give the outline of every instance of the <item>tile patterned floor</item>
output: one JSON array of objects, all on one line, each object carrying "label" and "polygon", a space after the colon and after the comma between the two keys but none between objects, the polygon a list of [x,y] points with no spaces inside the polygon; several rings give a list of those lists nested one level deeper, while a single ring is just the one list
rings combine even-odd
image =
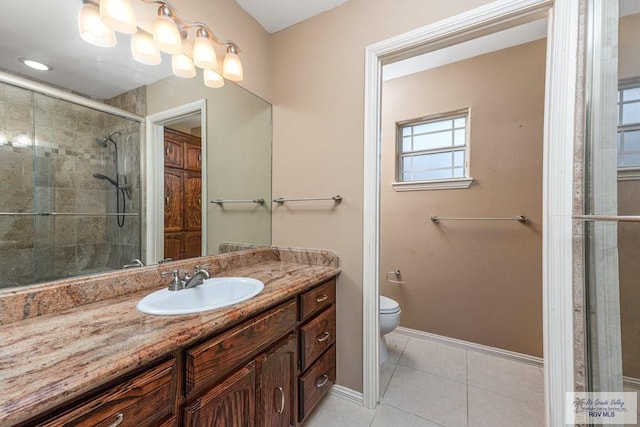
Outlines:
[{"label": "tile patterned floor", "polygon": [[331,395],[325,398],[306,423],[304,427],[359,427],[436,427],[440,426],[463,427],[512,427],[539,427],[544,425],[543,371],[540,367],[433,342],[412,338],[392,332],[387,337],[390,358],[381,368],[380,380],[381,400],[377,410],[370,410],[340,397]]}]

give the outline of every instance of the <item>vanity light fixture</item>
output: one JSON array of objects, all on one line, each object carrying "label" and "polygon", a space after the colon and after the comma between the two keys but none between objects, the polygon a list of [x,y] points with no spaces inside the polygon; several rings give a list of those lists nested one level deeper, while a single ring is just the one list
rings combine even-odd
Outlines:
[{"label": "vanity light fixture", "polygon": [[111,29],[122,33],[133,34],[137,31],[136,17],[132,6],[130,0],[100,0],[99,6],[102,22]]},{"label": "vanity light fixture", "polygon": [[51,71],[52,69],[53,68],[41,62],[34,60],[22,57],[23,58],[19,58],[19,61],[28,67],[39,71]]},{"label": "vanity light fixture", "polygon": [[234,81],[239,81],[243,80],[243,72],[242,65],[239,58],[237,48],[233,45],[228,46],[223,65],[223,76],[228,79]]},{"label": "vanity light fixture", "polygon": [[[172,54],[172,71],[178,77],[191,78],[197,74],[195,66],[202,68],[205,86],[216,88],[224,86],[224,78],[234,81],[242,81],[243,71],[239,55],[240,49],[233,41],[219,39],[207,25],[201,22],[195,22],[184,19],[168,1],[154,0],[138,0],[144,3],[159,5],[156,18],[153,22],[151,35],[137,27],[135,14],[130,0],[82,0],[83,4],[79,12],[78,23],[81,36],[86,42],[103,47],[110,47],[116,44],[114,30],[123,33],[132,34],[131,47],[133,59],[147,65],[158,65],[161,61],[160,51]],[[220,72],[214,45],[226,46],[226,53]],[[189,38],[190,29],[195,37]]]},{"label": "vanity light fixture", "polygon": [[83,0],[83,3],[80,9],[78,17],[78,25],[81,38],[91,44],[101,47],[114,47],[117,43],[114,31],[108,27],[102,22],[98,5],[89,0]]},{"label": "vanity light fixture", "polygon": [[203,71],[204,79],[204,83],[207,87],[214,88],[219,88],[224,86],[224,78],[219,74],[215,71],[211,69],[206,69]]},{"label": "vanity light fixture", "polygon": [[157,47],[162,51],[171,54],[179,54],[183,52],[182,41],[182,37],[174,18],[171,8],[165,4],[162,4],[158,10],[158,14],[153,23],[153,39]]},{"label": "vanity light fixture", "polygon": [[140,63],[147,65],[157,65],[161,63],[161,56],[160,51],[154,43],[152,35],[141,29],[140,29],[131,37],[131,50],[133,58]]},{"label": "vanity light fixture", "polygon": [[196,70],[193,62],[190,57],[183,53],[179,53],[172,56],[172,70],[174,75],[178,77],[185,78],[192,78],[196,76]]}]

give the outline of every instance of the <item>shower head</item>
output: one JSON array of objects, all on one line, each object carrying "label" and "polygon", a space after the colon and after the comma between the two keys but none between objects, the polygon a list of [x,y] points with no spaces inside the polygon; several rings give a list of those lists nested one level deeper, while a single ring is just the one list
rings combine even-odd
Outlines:
[{"label": "shower head", "polygon": [[98,173],[94,173],[93,176],[95,178],[108,181],[109,182],[115,187],[118,188],[118,183],[112,179],[104,175]]},{"label": "shower head", "polygon": [[96,143],[101,146],[106,148],[107,146],[107,142],[112,142],[116,148],[117,151],[117,144],[115,140],[113,139],[114,137],[122,135],[122,132],[119,130],[117,130],[104,137],[96,139]]}]

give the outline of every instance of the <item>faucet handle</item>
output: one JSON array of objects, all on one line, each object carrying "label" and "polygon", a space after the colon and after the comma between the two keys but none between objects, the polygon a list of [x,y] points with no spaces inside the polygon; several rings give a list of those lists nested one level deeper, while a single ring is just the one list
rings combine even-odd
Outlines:
[{"label": "faucet handle", "polygon": [[179,272],[176,268],[176,270],[169,271],[161,273],[161,277],[165,277],[170,275],[174,276],[171,279],[168,289],[168,290],[172,291],[176,291],[182,289],[183,285],[183,283],[180,278],[179,276]]},{"label": "faucet handle", "polygon": [[197,271],[209,268],[211,267],[211,264],[205,264],[201,265],[197,265],[194,267],[194,271]]}]

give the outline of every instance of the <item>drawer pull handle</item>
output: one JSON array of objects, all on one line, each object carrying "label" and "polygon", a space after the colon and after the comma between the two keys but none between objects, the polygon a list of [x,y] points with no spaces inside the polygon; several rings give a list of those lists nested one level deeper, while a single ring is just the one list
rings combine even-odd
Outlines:
[{"label": "drawer pull handle", "polygon": [[115,427],[119,426],[122,422],[124,418],[124,416],[122,413],[118,413],[116,416],[116,418],[115,422],[109,425],[108,427]]},{"label": "drawer pull handle", "polygon": [[329,376],[327,374],[323,374],[322,376],[317,379],[316,384],[315,384],[317,388],[321,388],[326,385],[329,380]]},{"label": "drawer pull handle", "polygon": [[326,301],[329,298],[328,295],[324,294],[324,295],[317,297],[316,298],[316,302],[318,302],[318,303]]},{"label": "drawer pull handle", "polygon": [[326,331],[316,339],[318,340],[316,341],[321,342],[326,341],[330,336],[330,332],[328,331]]},{"label": "drawer pull handle", "polygon": [[280,392],[280,398],[281,396],[280,403],[280,408],[275,410],[279,414],[283,413],[285,406],[285,394],[283,389],[281,386],[277,386],[279,387],[276,387],[276,390]]}]

